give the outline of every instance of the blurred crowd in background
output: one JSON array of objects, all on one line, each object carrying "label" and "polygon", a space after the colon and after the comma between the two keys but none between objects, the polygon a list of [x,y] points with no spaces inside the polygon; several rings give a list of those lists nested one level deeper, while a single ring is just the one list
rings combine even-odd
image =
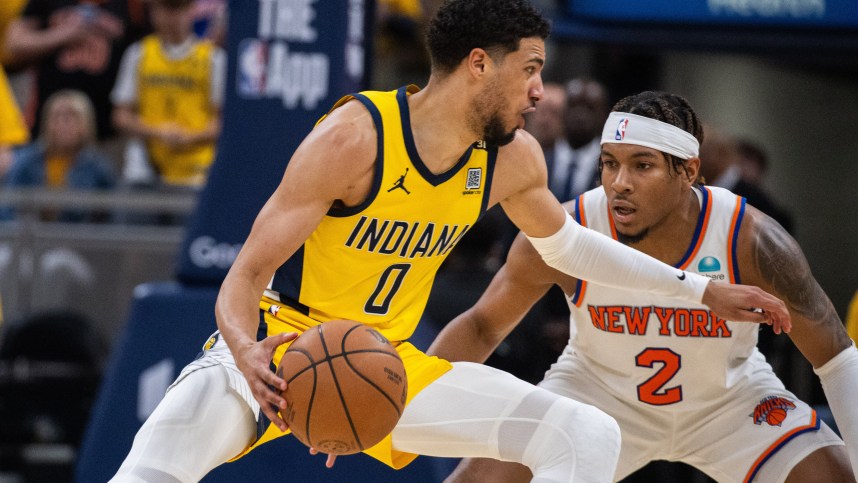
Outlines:
[{"label": "blurred crowd in background", "polygon": [[[70,362],[82,382],[75,386],[79,398],[54,420],[21,418],[24,408],[6,401],[9,390],[0,390],[0,476],[15,472],[17,446],[32,441],[78,443],[115,333],[122,327],[122,310],[114,310],[113,328],[107,331],[77,306],[99,304],[96,280],[103,269],[72,249],[56,248],[22,264],[22,250],[2,235],[20,227],[21,222],[141,225],[181,229],[189,213],[176,210],[138,212],[95,202],[84,207],[52,203],[27,212],[11,193],[27,189],[193,198],[205,184],[208,168],[216,158],[226,77],[227,0],[3,0],[0,4],[0,252],[0,301],[18,297],[21,287],[9,287],[19,271],[41,274],[27,295],[43,304],[5,304],[16,310],[0,310],[0,360],[8,362],[24,358]],[[599,136],[613,102],[653,80],[640,67],[652,58],[635,52],[625,56],[607,48],[607,55],[590,73],[570,75],[561,68],[546,70],[544,95],[538,109],[528,117],[526,128],[544,148],[551,190],[563,202],[599,185]],[[728,125],[708,124],[701,155],[704,182],[733,190],[796,235],[804,222],[787,205],[792,193],[779,190],[768,176],[781,161],[751,133],[734,133]],[[426,313],[427,321],[438,329],[474,303],[500,266],[516,232],[501,210],[491,210],[453,251],[438,276]],[[442,0],[379,0],[376,4],[375,46],[370,88],[386,90],[428,79],[429,61],[422,42],[423,26]],[[562,294],[556,287],[499,348],[488,362],[531,382],[538,382],[565,345],[569,335],[568,309]],[[759,346],[784,382],[805,377],[809,370],[794,366],[799,358],[789,340],[762,330]],[[837,306],[854,338],[858,335],[858,293],[849,307]],[[34,399],[56,401],[43,387],[27,387]],[[549,56],[556,56],[576,47],[549,42]],[[624,74],[640,74],[637,83],[611,73],[625,60]],[[820,393],[811,386],[801,398],[822,404]],[[550,14],[558,9],[558,1],[534,1]],[[0,372],[4,386],[15,382],[8,367]],[[157,273],[168,278],[171,269],[168,255]],[[139,266],[140,279],[145,279],[154,267]]]}]

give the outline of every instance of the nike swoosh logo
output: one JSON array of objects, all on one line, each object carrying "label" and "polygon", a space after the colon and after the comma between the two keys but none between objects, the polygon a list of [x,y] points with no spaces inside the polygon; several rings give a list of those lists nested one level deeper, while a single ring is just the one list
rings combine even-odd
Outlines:
[{"label": "nike swoosh logo", "polygon": [[677,275],[677,278],[681,281],[685,280],[686,276],[685,272],[681,272],[683,273],[681,275]]}]

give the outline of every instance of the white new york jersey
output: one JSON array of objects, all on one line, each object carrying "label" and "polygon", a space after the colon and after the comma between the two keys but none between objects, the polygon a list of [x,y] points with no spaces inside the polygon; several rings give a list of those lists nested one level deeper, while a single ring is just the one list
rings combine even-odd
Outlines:
[{"label": "white new york jersey", "polygon": [[[579,281],[575,293],[567,299],[571,310],[572,347],[577,358],[588,365],[595,378],[620,399],[666,410],[687,411],[740,387],[755,370],[772,371],[756,347],[760,326],[756,324],[725,321],[714,316],[706,306],[660,296],[648,292],[645,286],[638,291],[622,290]],[[693,238],[677,268],[698,273],[722,282],[741,283],[736,257],[736,240],[745,210],[744,199],[716,186],[695,189],[701,208]],[[581,195],[576,201],[578,223],[617,239],[616,233],[603,188],[597,188]]]}]

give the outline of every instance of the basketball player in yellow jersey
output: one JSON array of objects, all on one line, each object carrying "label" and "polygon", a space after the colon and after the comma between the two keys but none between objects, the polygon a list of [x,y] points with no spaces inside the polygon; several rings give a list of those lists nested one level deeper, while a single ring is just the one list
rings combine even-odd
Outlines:
[{"label": "basketball player in yellow jersey", "polygon": [[[193,481],[266,438],[282,436],[288,428],[277,412],[286,406],[279,393],[287,384],[272,372],[287,344],[306,327],[338,318],[351,318],[378,328],[393,340],[407,367],[409,394],[400,422],[386,440],[365,452],[397,469],[419,454],[450,457],[480,456],[523,463],[539,482],[610,482],[620,449],[617,423],[602,411],[533,386],[506,373],[476,363],[451,363],[422,353],[407,342],[423,310],[437,267],[448,250],[485,209],[500,203],[512,221],[527,234],[549,264],[578,278],[625,288],[646,288],[659,294],[705,304],[724,318],[775,324],[776,330],[789,329],[789,315],[781,301],[757,288],[709,282],[708,278],[672,268],[576,224],[547,188],[544,158],[536,141],[520,129],[540,98],[548,23],[526,0],[450,0],[441,7],[427,29],[433,69],[426,88],[360,94],[342,101],[311,132],[293,154],[280,185],[260,212],[247,240],[222,285],[215,310],[219,332],[202,358],[188,366],[141,429],[114,481],[139,481],[156,475],[166,481]],[[260,420],[265,434],[256,433]]]},{"label": "basketball player in yellow jersey", "polygon": [[215,157],[215,143],[220,130],[220,111],[225,63],[223,51],[208,41],[195,38],[192,28],[192,0],[154,0],[152,4],[152,21],[155,33],[130,46],[124,54],[117,81],[111,96],[114,107],[114,121],[118,128],[130,136],[145,140],[149,160],[164,185],[198,187],[205,183],[208,169]]}]

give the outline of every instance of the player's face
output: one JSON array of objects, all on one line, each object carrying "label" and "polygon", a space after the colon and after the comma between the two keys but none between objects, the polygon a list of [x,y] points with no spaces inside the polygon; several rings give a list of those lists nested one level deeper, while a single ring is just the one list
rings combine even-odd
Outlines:
[{"label": "player's face", "polygon": [[668,223],[671,215],[680,204],[686,192],[685,178],[672,171],[667,156],[660,151],[638,145],[607,143],[602,145],[601,159],[602,167],[601,180],[607,195],[609,209],[617,230],[618,238],[625,243],[635,243],[643,240],[654,231]]},{"label": "player's face", "polygon": [[545,52],[544,41],[539,37],[522,39],[518,50],[511,52],[495,63],[496,71],[487,77],[486,86],[474,100],[474,110],[483,135],[482,139],[490,144],[503,145],[512,141],[516,130],[524,127],[524,115],[535,110],[536,102],[541,99],[543,87],[541,73],[545,60]]}]

